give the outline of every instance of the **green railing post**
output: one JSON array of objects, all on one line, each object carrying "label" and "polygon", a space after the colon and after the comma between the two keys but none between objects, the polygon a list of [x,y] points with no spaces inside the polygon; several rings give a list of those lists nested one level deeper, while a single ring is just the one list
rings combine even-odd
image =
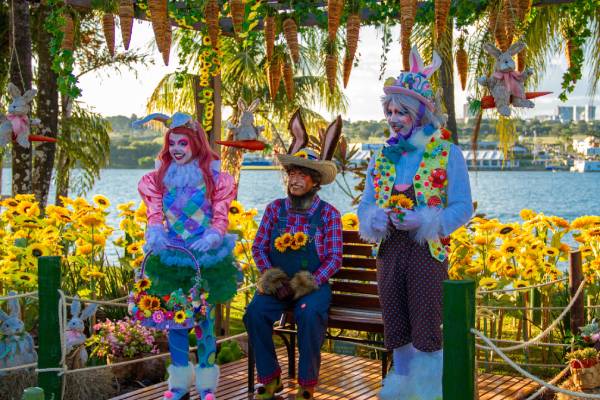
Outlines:
[{"label": "green railing post", "polygon": [[[59,316],[59,295],[58,291],[61,286],[61,278],[60,257],[56,256],[43,256],[38,258],[38,281],[39,303],[39,333],[38,368],[42,369],[49,368],[59,368],[61,359],[61,350]],[[58,372],[51,371],[47,372],[40,372],[38,375],[38,385],[43,389],[46,400],[59,400],[61,397],[61,377]]]},{"label": "green railing post", "polygon": [[469,330],[475,326],[475,282],[470,280],[464,281],[454,281],[448,280],[443,283],[443,345],[444,349],[443,388],[443,400],[468,400],[477,399],[477,385],[475,363],[475,343],[474,336]]},{"label": "green railing post", "polygon": [[36,387],[30,387],[25,389],[23,393],[22,400],[44,400],[44,391],[42,388]]}]

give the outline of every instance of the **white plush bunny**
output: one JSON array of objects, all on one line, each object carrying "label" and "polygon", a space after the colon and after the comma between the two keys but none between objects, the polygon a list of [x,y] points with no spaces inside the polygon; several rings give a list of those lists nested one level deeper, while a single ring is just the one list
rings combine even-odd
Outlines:
[{"label": "white plush bunny", "polygon": [[[67,353],[69,353],[78,346],[85,343],[86,339],[84,332],[85,327],[84,324],[84,320],[91,318],[97,310],[97,304],[89,304],[81,313],[81,304],[77,295],[70,306],[71,314],[71,318],[67,324],[67,327],[65,332]],[[80,352],[81,362],[83,366],[87,362],[88,356],[87,351],[83,347]]]},{"label": "white plush bunny", "polygon": [[238,108],[241,113],[241,116],[238,124],[234,125],[228,122],[228,128],[234,133],[234,140],[240,141],[251,140],[258,140],[260,133],[264,130],[264,126],[254,126],[254,117],[253,113],[258,106],[260,100],[256,99],[248,106],[242,98],[238,98]]},{"label": "white plush bunny", "polygon": [[29,89],[22,95],[17,85],[16,87],[11,81],[8,85],[8,94],[10,94],[12,101],[8,107],[8,114],[5,121],[0,124],[0,146],[4,146],[13,139],[21,146],[26,147],[30,147],[29,139],[30,127],[33,125],[39,125],[40,121],[36,119],[29,121],[29,111],[31,111],[31,106],[29,105],[37,93],[36,89]]},{"label": "white plush bunny", "polygon": [[488,87],[494,99],[497,110],[502,115],[507,117],[511,115],[510,103],[515,107],[534,108],[534,103],[525,97],[524,82],[533,72],[533,68],[528,68],[521,72],[515,71],[515,63],[512,57],[525,48],[525,43],[521,42],[516,42],[506,52],[502,52],[492,44],[486,43],[483,49],[496,59],[495,66],[495,72],[489,77],[482,77],[478,78],[478,83],[484,86]]},{"label": "white plush bunny", "polygon": [[[18,299],[10,299],[7,303],[11,314],[7,314],[0,309],[0,369],[18,366],[37,362],[37,355],[31,335],[24,331],[24,324],[20,318],[20,307]],[[11,291],[9,295],[13,295],[16,293]]]}]

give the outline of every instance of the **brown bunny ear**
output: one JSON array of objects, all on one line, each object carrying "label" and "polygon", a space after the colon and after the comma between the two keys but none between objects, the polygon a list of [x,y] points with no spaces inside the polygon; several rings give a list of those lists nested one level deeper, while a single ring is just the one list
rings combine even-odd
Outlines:
[{"label": "brown bunny ear", "polygon": [[342,121],[341,116],[338,116],[328,127],[322,140],[321,145],[321,160],[331,160],[334,154],[339,140],[341,135],[342,127]]},{"label": "brown bunny ear", "polygon": [[299,108],[293,115],[288,125],[288,128],[292,136],[292,142],[288,150],[288,155],[293,155],[301,149],[307,146],[309,138],[300,113]]}]

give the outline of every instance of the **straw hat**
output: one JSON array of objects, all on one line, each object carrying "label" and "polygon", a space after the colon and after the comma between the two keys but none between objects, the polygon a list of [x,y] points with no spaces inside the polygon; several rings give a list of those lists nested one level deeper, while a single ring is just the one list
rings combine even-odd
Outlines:
[{"label": "straw hat", "polygon": [[278,154],[277,157],[278,161],[283,168],[286,168],[292,166],[304,167],[319,172],[321,176],[321,184],[326,185],[334,182],[337,174],[337,165],[332,161],[320,159],[314,150],[307,148],[303,148],[292,155],[284,154]]}]

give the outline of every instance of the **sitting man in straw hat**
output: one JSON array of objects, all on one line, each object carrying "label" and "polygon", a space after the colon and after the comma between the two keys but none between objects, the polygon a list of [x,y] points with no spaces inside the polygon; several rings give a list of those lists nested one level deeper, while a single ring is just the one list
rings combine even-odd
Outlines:
[{"label": "sitting man in straw hat", "polygon": [[341,268],[342,254],[342,234],[340,214],[333,206],[320,199],[317,193],[321,186],[334,182],[337,171],[335,163],[330,161],[341,132],[341,119],[339,118],[329,126],[323,140],[320,158],[313,150],[305,148],[308,138],[298,111],[292,119],[289,126],[294,138],[287,155],[278,155],[278,159],[287,175],[288,198],[275,200],[267,206],[252,248],[255,262],[262,274],[257,285],[258,290],[246,311],[244,321],[255,356],[259,384],[256,394],[257,399],[273,399],[276,393],[282,390],[281,370],[278,364],[272,338],[273,325],[286,309],[293,308],[298,330],[299,366],[297,399],[312,399],[318,380],[320,364],[320,349],[324,340],[331,294],[328,279]]}]

